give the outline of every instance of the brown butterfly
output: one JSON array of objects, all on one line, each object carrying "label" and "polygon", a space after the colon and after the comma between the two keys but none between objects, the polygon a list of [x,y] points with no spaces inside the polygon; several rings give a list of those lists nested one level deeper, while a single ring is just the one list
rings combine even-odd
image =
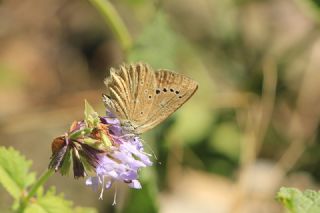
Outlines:
[{"label": "brown butterfly", "polygon": [[124,131],[129,133],[140,134],[154,127],[163,121],[180,107],[194,94],[198,87],[198,84],[193,80],[181,74],[175,73],[168,70],[161,69],[156,71],[146,64],[140,63],[135,64],[124,65],[117,69],[111,68],[110,76],[104,80],[108,90],[108,94],[103,94],[103,100],[105,105],[120,121]]}]

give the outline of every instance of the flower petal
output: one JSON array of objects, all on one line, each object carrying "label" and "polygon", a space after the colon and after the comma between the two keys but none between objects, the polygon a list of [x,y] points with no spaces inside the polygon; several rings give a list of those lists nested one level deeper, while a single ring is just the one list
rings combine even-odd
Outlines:
[{"label": "flower petal", "polygon": [[131,188],[140,189],[142,188],[140,182],[137,180],[132,180],[132,182],[128,184]]}]

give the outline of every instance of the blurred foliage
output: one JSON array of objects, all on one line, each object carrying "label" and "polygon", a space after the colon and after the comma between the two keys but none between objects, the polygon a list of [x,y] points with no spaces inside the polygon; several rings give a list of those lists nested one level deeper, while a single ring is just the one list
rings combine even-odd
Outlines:
[{"label": "blurred foliage", "polygon": [[[141,171],[140,176],[142,186],[143,186],[141,190],[130,190],[127,202],[122,211],[123,212],[133,213],[142,211],[151,213],[158,212],[158,205],[157,196],[158,192],[155,173],[152,169],[144,171]],[[133,204],[140,204],[138,205],[131,205]]]},{"label": "blurred foliage", "polygon": [[281,202],[291,213],[316,213],[320,211],[320,193],[312,190],[307,190],[303,192],[299,191],[298,189],[292,188],[288,188],[282,187],[278,193],[277,196],[277,200]]},{"label": "blurred foliage", "polygon": [[173,31],[170,28],[167,22],[167,19],[163,13],[158,12],[148,26],[146,26],[137,39],[133,47],[130,51],[128,55],[128,61],[131,62],[144,61],[149,63],[152,67],[157,68],[165,67],[168,69],[175,69],[175,59],[177,46],[177,37]]},{"label": "blurred foliage", "polygon": [[234,124],[236,123],[230,123],[226,122],[219,125],[215,132],[212,132],[210,143],[211,148],[218,151],[218,152],[231,158],[236,162],[239,158],[240,145],[239,138],[241,138],[241,133],[240,135],[239,128]]},{"label": "blurred foliage", "polygon": [[13,88],[21,83],[21,76],[18,75],[12,70],[4,64],[0,64],[0,84],[2,89],[7,88]]}]

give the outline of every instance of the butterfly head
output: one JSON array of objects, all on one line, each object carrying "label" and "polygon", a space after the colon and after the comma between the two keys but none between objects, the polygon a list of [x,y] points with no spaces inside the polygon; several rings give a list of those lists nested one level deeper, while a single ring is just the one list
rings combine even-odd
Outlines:
[{"label": "butterfly head", "polygon": [[[128,134],[133,134],[138,135],[137,131],[136,133],[136,128],[134,124],[129,120],[123,119],[121,120],[119,117],[123,133]],[[117,115],[117,112],[114,112],[115,106],[114,108],[114,103],[113,103],[111,98],[107,95],[106,94],[102,94],[102,98],[105,106],[108,112],[106,113],[113,116]]]},{"label": "butterfly head", "polygon": [[136,128],[131,121],[127,120],[123,120],[125,121],[120,121],[121,123],[122,130],[124,134],[131,134],[138,135],[137,131],[136,133]]}]

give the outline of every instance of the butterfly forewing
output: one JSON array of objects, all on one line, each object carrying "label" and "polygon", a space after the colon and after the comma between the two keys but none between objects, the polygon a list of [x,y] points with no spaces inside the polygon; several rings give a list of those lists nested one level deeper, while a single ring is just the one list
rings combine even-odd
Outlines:
[{"label": "butterfly forewing", "polygon": [[152,109],[152,105],[154,100],[154,93],[156,82],[155,75],[154,73],[149,66],[144,64],[144,65],[140,64],[140,66],[135,66],[135,70],[134,68],[130,73],[135,79],[135,84],[134,82],[135,88],[135,100],[133,100],[131,113],[130,116],[130,120],[135,126],[139,126],[144,123],[148,115]]},{"label": "butterfly forewing", "polygon": [[120,70],[111,69],[110,73],[110,77],[105,80],[105,84],[107,85],[108,89],[108,91],[107,96],[104,96],[104,102],[107,108],[109,109],[121,119],[128,119],[129,115],[127,110],[130,105],[130,100],[128,97],[130,94],[130,90],[127,86],[127,80],[122,72],[122,68],[120,68]]},{"label": "butterfly forewing", "polygon": [[136,64],[132,65],[121,66],[119,70],[111,69],[110,77],[105,80],[105,83],[108,89],[108,92],[106,96],[104,96],[104,103],[120,120],[122,122],[130,123],[133,127],[141,125],[145,120],[145,118],[149,113],[151,109],[153,101],[153,95],[155,88],[156,83],[155,74],[148,65],[144,64]]},{"label": "butterfly forewing", "polygon": [[152,105],[152,109],[145,121],[142,125],[136,128],[136,133],[142,133],[154,127],[160,123],[164,120],[183,105],[194,93],[197,89],[198,86],[196,82],[189,78],[181,74],[176,73],[166,70],[160,70],[155,73],[156,77],[156,88],[154,92],[155,97]]}]

